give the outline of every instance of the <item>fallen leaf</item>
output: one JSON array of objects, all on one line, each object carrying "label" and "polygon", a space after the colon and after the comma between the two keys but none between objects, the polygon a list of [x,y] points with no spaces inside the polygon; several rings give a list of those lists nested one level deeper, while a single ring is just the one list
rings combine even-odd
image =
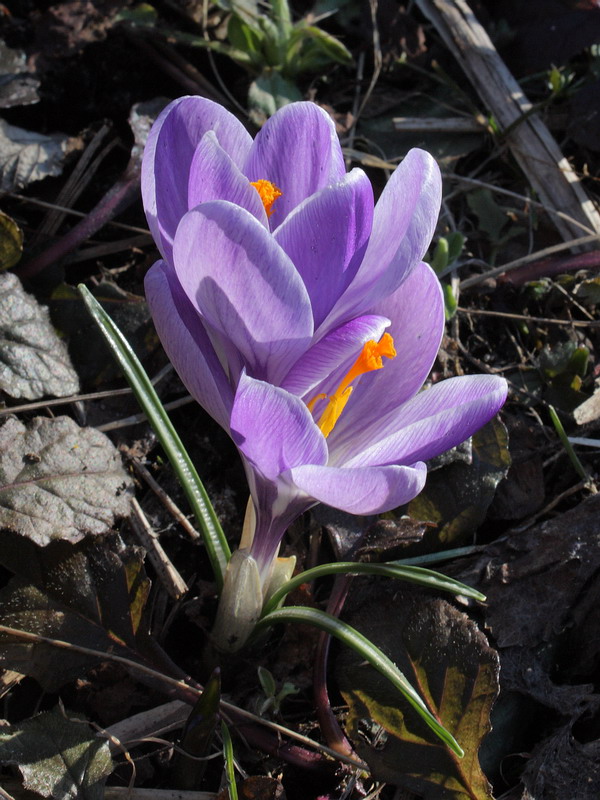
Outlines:
[{"label": "fallen leaf", "polygon": [[106,436],[93,428],[80,428],[71,418],[65,416],[51,419],[38,417],[30,421],[27,427],[15,418],[9,418],[0,430],[0,527],[16,532],[43,546],[56,539],[76,542],[88,534],[100,534],[108,531],[117,517],[126,516],[129,509],[129,491],[133,483],[122,466],[120,455]]},{"label": "fallen leaf", "polygon": [[47,308],[40,306],[34,297],[24,291],[19,280],[13,273],[0,274],[0,388],[12,397],[33,400],[48,396],[69,396],[79,392],[79,379],[71,363],[66,344],[59,338],[50,321]]},{"label": "fallen leaf", "polygon": [[506,475],[510,465],[507,430],[497,417],[479,430],[472,438],[472,464],[454,462],[443,468],[430,473],[424,490],[408,505],[408,515],[414,519],[426,520],[438,523],[439,529],[434,533],[437,541],[446,545],[459,543],[472,534],[483,521],[499,483]]},{"label": "fallen leaf", "polygon": [[482,739],[490,731],[489,714],[498,692],[498,657],[474,623],[445,600],[426,598],[422,593],[402,592],[389,587],[371,592],[367,602],[346,617],[346,621],[364,633],[391,658],[421,695],[430,710],[466,751],[463,760],[443,746],[403,697],[383,678],[352,651],[344,649],[338,658],[336,668],[340,689],[349,707],[346,730],[358,753],[368,764],[375,778],[407,789],[429,800],[491,800],[490,786],[479,765],[478,752]]},{"label": "fallen leaf", "polygon": [[4,41],[0,40],[0,108],[26,105],[39,102],[38,90],[40,83],[30,72],[26,64],[26,57],[24,52],[11,49],[6,45]]},{"label": "fallen leaf", "polygon": [[0,211],[0,272],[11,268],[20,260],[23,249],[23,232],[17,224],[11,217]]},{"label": "fallen leaf", "polygon": [[[76,545],[58,541],[43,549],[18,536],[5,534],[4,545],[0,554],[0,563],[16,574],[0,592],[0,616],[3,625],[101,652],[109,652],[140,661],[137,653],[138,635],[146,633],[140,623],[150,584],[143,569],[143,553],[137,548],[122,549],[118,555],[105,539],[88,539]],[[37,642],[30,642],[8,634],[0,634],[0,662],[1,666],[19,665],[19,671],[34,678],[48,691],[53,692],[69,681],[81,676],[82,670],[95,664],[102,658]]]},{"label": "fallen leaf", "polygon": [[23,188],[31,183],[50,176],[59,176],[62,172],[66,156],[74,145],[73,139],[63,134],[44,135],[11,125],[0,118],[0,190],[8,192]]},{"label": "fallen leaf", "polygon": [[54,800],[101,800],[104,796],[104,782],[113,769],[108,740],[99,738],[83,720],[68,719],[57,711],[40,714],[15,725],[0,728],[0,763],[17,765],[24,779],[24,788]]}]

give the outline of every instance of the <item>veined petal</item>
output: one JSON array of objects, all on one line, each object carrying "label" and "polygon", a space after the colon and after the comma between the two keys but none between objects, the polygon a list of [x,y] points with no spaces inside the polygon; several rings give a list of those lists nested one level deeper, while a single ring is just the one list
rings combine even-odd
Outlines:
[{"label": "veined petal", "polygon": [[327,447],[325,439],[304,403],[297,397],[268,383],[253,379],[242,372],[234,401],[231,416],[231,435],[237,446],[247,460],[267,479],[274,480],[284,471],[300,464],[325,464],[327,459]]},{"label": "veined petal", "polygon": [[175,100],[164,109],[150,131],[144,153],[142,168],[142,198],[149,226],[156,243],[165,259],[170,261],[174,236],[180,220],[188,210],[188,175],[195,151],[206,131],[214,131],[219,143],[238,167],[243,165],[252,144],[252,138],[239,121],[219,104],[201,97],[187,96]]},{"label": "veined petal", "polygon": [[355,360],[365,342],[372,340],[378,341],[390,323],[386,317],[374,315],[367,315],[352,320],[331,331],[302,355],[294,365],[282,382],[282,387],[301,397],[312,391],[331,376],[333,387],[337,372],[347,370],[348,362]]},{"label": "veined petal", "polygon": [[373,222],[373,194],[370,181],[362,170],[354,169],[339,182],[324,188],[312,195],[290,212],[274,234],[275,238],[292,260],[303,279],[311,299],[315,328],[317,328],[353,279],[365,253]]},{"label": "veined petal", "polygon": [[258,193],[218,141],[214,131],[208,131],[203,137],[194,154],[190,167],[188,189],[188,210],[202,203],[215,200],[226,200],[244,208],[259,220],[264,226],[268,227],[267,216],[262,202]]},{"label": "veined petal", "polygon": [[286,476],[298,488],[316,500],[349,513],[362,515],[381,513],[409,502],[422,490],[426,479],[426,466],[422,463],[416,463],[411,466],[393,466],[354,468],[339,468],[308,465],[291,468]]},{"label": "veined petal", "polygon": [[233,401],[233,393],[200,319],[179,284],[171,266],[160,260],[147,273],[145,279],[146,297],[158,335],[169,358],[189,392],[221,426],[227,429]]},{"label": "veined petal", "polygon": [[346,466],[360,467],[373,464],[410,463],[416,460],[426,460],[440,454],[462,442],[478,430],[496,414],[506,400],[507,382],[499,376],[476,375],[453,378],[443,381],[420,393],[389,417],[382,431],[383,436],[347,462]]},{"label": "veined petal", "polygon": [[421,260],[428,248],[436,226],[441,200],[441,178],[438,166],[432,156],[423,150],[412,149],[392,175],[375,207],[372,234],[362,263],[351,285],[332,312],[332,317],[336,320],[342,314],[355,313],[367,310],[397,289]]},{"label": "veined petal", "polygon": [[254,376],[277,384],[310,343],[313,329],[310,301],[303,283],[289,258],[277,244],[270,233],[246,210],[225,201],[216,201],[203,204],[189,212],[180,223],[174,244],[174,262],[179,281],[191,302],[212,327],[229,340],[243,356],[249,372]]},{"label": "veined petal", "polygon": [[376,311],[393,321],[387,331],[393,336],[397,353],[396,357],[386,361],[382,369],[366,374],[357,382],[346,407],[329,438],[329,443],[333,463],[343,463],[381,437],[381,428],[388,416],[419,391],[431,370],[442,339],[445,321],[443,296],[439,280],[428,264],[420,263],[396,292],[376,307]]},{"label": "veined petal", "polygon": [[243,170],[250,181],[265,179],[276,185],[283,193],[275,203],[270,221],[273,231],[297,205],[320,189],[341,180],[345,173],[344,160],[333,121],[323,109],[311,102],[297,102],[285,106],[267,121],[256,137]]}]

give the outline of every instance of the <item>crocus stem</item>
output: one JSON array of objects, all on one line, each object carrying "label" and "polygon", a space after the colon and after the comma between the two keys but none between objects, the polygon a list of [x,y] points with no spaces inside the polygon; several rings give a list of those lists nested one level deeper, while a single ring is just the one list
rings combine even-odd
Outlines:
[{"label": "crocus stem", "polygon": [[[331,640],[331,635],[323,630],[318,638],[315,656],[313,674],[314,687],[313,691],[316,711],[321,731],[329,747],[343,755],[357,758],[352,746],[342,730],[331,708],[326,680],[327,664]],[[336,578],[335,585],[327,605],[327,612],[334,616],[339,616],[345,602],[351,582],[352,576],[345,575]]]}]

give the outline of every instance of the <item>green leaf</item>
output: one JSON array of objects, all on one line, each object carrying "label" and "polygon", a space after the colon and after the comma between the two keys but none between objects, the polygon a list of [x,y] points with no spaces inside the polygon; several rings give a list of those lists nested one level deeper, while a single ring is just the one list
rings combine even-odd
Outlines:
[{"label": "green leaf", "polygon": [[0,271],[8,270],[17,264],[22,255],[23,247],[23,232],[17,224],[11,217],[0,211]]},{"label": "green leaf", "polygon": [[319,610],[300,606],[290,606],[270,613],[257,622],[256,632],[280,622],[297,622],[312,625],[335,637],[352,649],[354,653],[373,667],[406,698],[408,703],[431,731],[437,737],[460,758],[464,752],[453,736],[444,727],[394,663],[373,642],[351,626],[331,615]]},{"label": "green leaf", "polygon": [[251,117],[256,125],[261,125],[280,108],[292,102],[302,99],[302,95],[296,85],[282,76],[280,72],[266,67],[261,74],[250,86],[248,94],[248,100]]},{"label": "green leaf", "polygon": [[[140,637],[146,632],[140,628],[141,615],[149,592],[149,582],[144,573],[142,552],[138,549],[123,549],[119,555],[112,551],[104,539],[87,540],[75,546],[62,542],[53,543],[44,548],[37,547],[25,539],[5,534],[0,563],[17,574],[0,592],[0,618],[5,626],[103,652],[110,651],[139,661],[136,651]],[[81,670],[98,662],[97,658],[38,642],[30,642],[5,634],[0,634],[0,664],[35,678],[48,691],[55,691],[66,682],[81,676]]]},{"label": "green leaf", "polygon": [[490,189],[485,188],[472,191],[467,194],[467,204],[477,218],[479,230],[486,234],[491,242],[495,244],[499,242],[503,230],[510,220],[505,209],[498,205]]},{"label": "green leaf", "polygon": [[79,379],[72,365],[65,343],[59,338],[50,321],[47,309],[39,305],[35,298],[24,291],[17,276],[11,273],[0,274],[0,389],[12,397],[33,400],[50,395],[61,397],[76,394],[79,390]]},{"label": "green leaf", "polygon": [[[203,691],[190,714],[187,720],[180,743],[180,749],[174,754],[172,770],[172,779],[174,788],[180,790],[198,790],[208,762],[204,759],[209,753],[219,719],[221,692],[220,670],[216,669],[206,683]],[[181,750],[185,751],[195,758],[188,758]]]},{"label": "green leaf", "polygon": [[103,800],[105,780],[113,770],[108,740],[99,738],[83,720],[68,719],[57,711],[39,714],[16,725],[0,728],[0,763],[17,765],[24,779],[24,788],[54,800]]},{"label": "green leaf", "polygon": [[117,518],[129,514],[129,491],[133,482],[122,466],[120,454],[105,435],[93,428],[81,428],[69,417],[35,418],[25,425],[11,416],[0,429],[0,527],[20,534],[43,546],[54,540],[78,541],[86,535],[107,533]]},{"label": "green leaf", "polygon": [[147,3],[140,3],[132,8],[125,8],[120,10],[116,15],[114,19],[115,23],[123,22],[135,27],[144,27],[155,28],[158,22],[158,14],[155,8],[151,5]]},{"label": "green leaf", "polygon": [[194,466],[157,395],[151,382],[135,354],[115,324],[85,286],[80,285],[79,290],[89,311],[99,326],[136,397],[154,430],[182,486],[202,531],[204,541],[219,590],[222,586],[224,574],[230,554],[229,548],[215,511]]},{"label": "green leaf", "polygon": [[429,473],[425,490],[409,504],[408,513],[412,518],[431,521],[439,524],[435,534],[438,544],[457,544],[471,536],[484,519],[498,484],[507,474],[510,463],[510,454],[508,448],[508,436],[505,426],[496,418],[479,430],[472,438],[472,464],[456,462]]},{"label": "green leaf", "polygon": [[353,61],[352,55],[340,40],[318,27],[301,22],[295,25],[289,40],[289,54],[287,62],[297,75],[305,72],[315,72],[333,63],[348,65]]},{"label": "green leaf", "polygon": [[[477,754],[482,739],[490,729],[489,713],[498,691],[498,658],[474,623],[447,602],[409,594],[380,590],[348,618],[359,630],[368,631],[369,636],[421,691],[428,709],[460,743],[466,754],[459,760],[451,750],[441,747],[432,732],[412,710],[404,698],[392,693],[389,684],[356,653],[344,650],[337,659],[336,669],[340,688],[349,708],[346,730],[358,753],[369,765],[375,778],[405,788],[428,800],[491,800],[490,787],[480,767]],[[365,743],[365,735],[376,738],[372,744]]]},{"label": "green leaf", "polygon": [[483,602],[486,598],[479,592],[459,582],[440,573],[417,566],[405,565],[400,562],[376,563],[344,562],[337,562],[321,565],[298,574],[276,591],[268,601],[263,610],[263,616],[275,609],[285,596],[304,583],[308,583],[325,576],[335,574],[368,575],[399,579],[435,590],[472,597]]},{"label": "green leaf", "polygon": [[258,68],[262,66],[263,57],[262,54],[262,47],[264,36],[261,30],[251,26],[235,15],[232,15],[229,21],[227,31],[227,37],[232,47],[236,50],[246,53],[254,65]]}]

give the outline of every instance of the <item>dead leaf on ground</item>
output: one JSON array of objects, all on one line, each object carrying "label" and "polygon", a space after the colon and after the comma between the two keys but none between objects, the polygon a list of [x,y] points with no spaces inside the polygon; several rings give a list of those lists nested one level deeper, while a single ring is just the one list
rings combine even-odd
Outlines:
[{"label": "dead leaf on ground", "polygon": [[62,173],[66,156],[75,146],[75,140],[61,133],[46,135],[23,129],[10,124],[0,118],[0,191],[9,192],[21,189],[34,182],[50,176],[58,176]]},{"label": "dead leaf on ground", "polygon": [[72,365],[65,342],[59,338],[49,319],[48,309],[39,305],[35,298],[24,291],[19,280],[13,273],[0,274],[0,389],[12,397],[33,400],[48,396],[62,397],[76,394],[79,390],[79,379]]},{"label": "dead leaf on ground", "polygon": [[341,691],[350,707],[346,730],[358,753],[369,765],[376,778],[410,790],[429,800],[491,800],[490,786],[479,765],[478,752],[482,739],[490,731],[489,712],[498,692],[498,657],[475,624],[445,600],[426,598],[420,593],[402,592],[388,588],[371,593],[366,603],[348,615],[347,621],[365,634],[393,660],[421,695],[429,708],[466,751],[463,760],[444,747],[407,702],[389,683],[352,651],[344,649],[337,660],[337,675]]},{"label": "dead leaf on ground", "polygon": [[[149,583],[143,568],[143,553],[137,548],[122,548],[119,555],[111,549],[111,542],[103,539],[86,540],[74,546],[64,542],[56,542],[45,548],[38,547],[21,537],[5,534],[5,543],[0,556],[0,563],[16,574],[0,592],[0,616],[3,625],[101,652],[108,652],[139,660],[136,650],[142,616],[149,590]],[[0,634],[0,665],[33,677],[49,692],[57,691],[62,685],[80,676],[82,671],[98,662],[101,658],[41,643],[32,643],[11,635]]]},{"label": "dead leaf on ground", "polygon": [[68,719],[58,711],[43,713],[17,724],[0,729],[0,762],[6,764],[16,764],[24,779],[24,788],[54,800],[103,800],[105,779],[114,770],[107,739],[100,739],[84,720]]},{"label": "dead leaf on ground", "polygon": [[0,527],[16,532],[43,546],[54,540],[78,541],[88,534],[101,534],[109,531],[117,517],[127,516],[129,509],[129,492],[133,481],[124,470],[119,453],[105,435],[93,428],[81,428],[67,416],[50,419],[38,417],[30,421],[27,427],[14,418],[9,418],[0,430]]},{"label": "dead leaf on ground", "polygon": [[24,52],[11,49],[6,45],[4,41],[0,40],[0,108],[26,105],[39,102],[38,90],[40,83],[30,72],[26,64],[26,57]]}]

